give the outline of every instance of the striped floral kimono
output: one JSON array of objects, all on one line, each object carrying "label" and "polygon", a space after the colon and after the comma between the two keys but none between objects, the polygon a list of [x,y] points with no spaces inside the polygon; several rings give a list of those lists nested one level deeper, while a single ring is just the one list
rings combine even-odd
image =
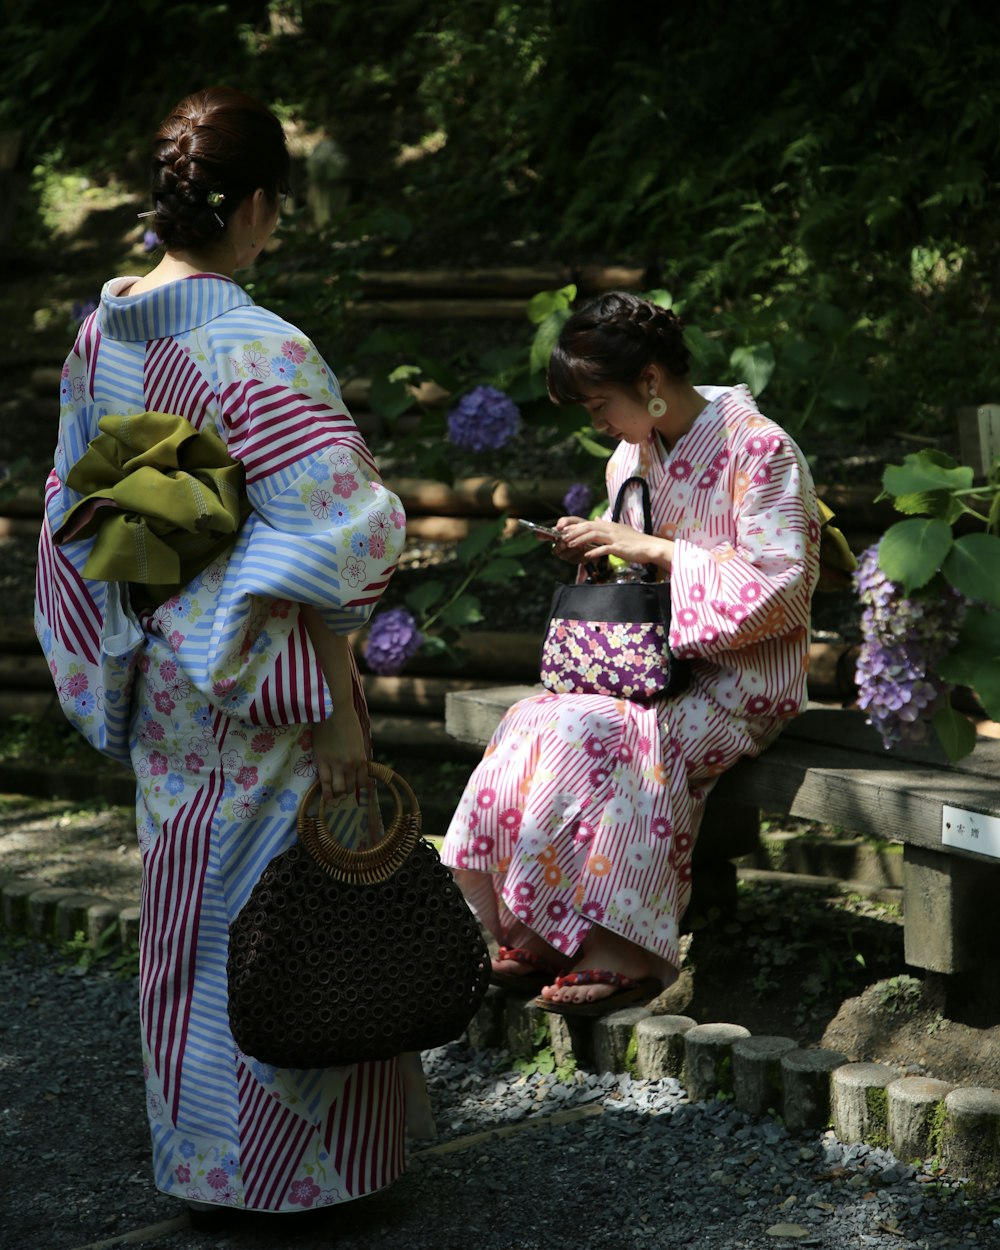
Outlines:
[{"label": "striped floral kimono", "polygon": [[[255,304],[237,284],[217,275],[198,275],[130,298],[131,277],[108,282],[96,312],[85,320],[63,370],[60,431],[39,548],[35,625],[65,714],[96,748],[134,768],[143,874],[141,905],[140,1006],[144,1068],[156,1185],[179,1198],[267,1211],[295,1211],[360,1197],[396,1179],[403,1165],[405,1115],[397,1060],[322,1070],[276,1069],[238,1051],[228,1027],[226,981],[228,928],[268,861],[295,841],[295,810],[315,776],[309,726],[330,714],[330,696],[300,612],[302,603],[317,607],[331,630],[343,634],[363,625],[387,585],[404,541],[405,519],[398,499],[385,488],[327,365],[300,331]],[[79,496],[63,482],[96,433],[101,416],[147,411],[181,414],[198,429],[214,429],[243,467],[251,511],[231,549],[157,608],[134,612],[127,587],[82,576],[92,539],[54,545],[51,537]],[[358,834],[367,817],[355,810],[343,819],[342,836]],[[364,700],[355,671],[355,703],[366,726]]]},{"label": "striped floral kimono", "polygon": [[[709,404],[670,452],[655,435],[643,445],[620,444],[608,465],[609,499],[634,474],[645,478],[650,489],[654,531],[675,542],[671,576],[672,651],[693,661],[693,680],[684,695],[649,706],[602,696],[541,693],[516,703],[501,723],[472,775],[449,828],[443,852],[481,921],[500,941],[516,946],[528,929],[573,958],[595,922],[647,950],[666,984],[674,980],[679,966],[679,923],[690,896],[691,855],[707,794],[718,775],[741,757],[758,754],[805,705],[811,596],[817,579],[820,530],[813,484],[802,454],[784,431],[760,414],[746,386],[731,389],[699,388]],[[622,520],[642,530],[641,493],[633,487]]]}]

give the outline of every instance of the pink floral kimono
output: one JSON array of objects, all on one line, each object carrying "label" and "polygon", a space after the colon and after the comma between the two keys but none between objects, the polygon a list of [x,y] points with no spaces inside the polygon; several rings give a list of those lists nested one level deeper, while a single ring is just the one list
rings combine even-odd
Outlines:
[{"label": "pink floral kimono", "polygon": [[[455,870],[472,908],[497,939],[515,945],[520,924],[572,957],[595,922],[648,950],[667,984],[679,970],[679,924],[690,895],[691,855],[706,796],[716,778],[742,756],[758,754],[805,705],[811,599],[818,575],[819,521],[811,476],[800,450],[783,430],[760,413],[747,387],[698,389],[710,403],[670,452],[656,436],[640,446],[621,443],[608,464],[609,499],[633,474],[646,478],[650,489],[654,531],[676,543],[671,574],[672,651],[693,661],[693,679],[685,694],[648,706],[602,696],[541,693],[516,703],[498,727],[472,776],[448,830],[442,857]],[[642,529],[640,491],[633,490],[622,520]]]}]

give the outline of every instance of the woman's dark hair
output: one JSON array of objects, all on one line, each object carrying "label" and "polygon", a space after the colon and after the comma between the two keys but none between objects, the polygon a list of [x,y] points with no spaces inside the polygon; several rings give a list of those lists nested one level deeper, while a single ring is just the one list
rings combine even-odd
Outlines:
[{"label": "woman's dark hair", "polygon": [[690,353],[683,340],[683,324],[674,312],[627,292],[610,292],[593,299],[572,315],[563,327],[548,364],[547,383],[550,396],[556,404],[580,404],[602,384],[612,384],[628,388],[636,387],[643,370],[655,362],[677,377],[685,377],[690,371]]},{"label": "woman's dark hair", "polygon": [[151,179],[155,229],[166,249],[194,249],[217,241],[228,218],[248,194],[262,187],[273,204],[287,185],[290,161],[283,130],[279,119],[262,103],[235,88],[213,87],[193,93],[180,101],[160,124],[154,140]]}]

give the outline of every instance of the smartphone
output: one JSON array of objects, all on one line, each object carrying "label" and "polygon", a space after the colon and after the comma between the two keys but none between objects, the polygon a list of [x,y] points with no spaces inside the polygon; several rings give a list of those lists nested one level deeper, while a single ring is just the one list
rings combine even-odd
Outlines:
[{"label": "smartphone", "polygon": [[562,534],[556,529],[533,522],[519,517],[517,520],[518,525],[531,532],[556,542],[562,538]]}]

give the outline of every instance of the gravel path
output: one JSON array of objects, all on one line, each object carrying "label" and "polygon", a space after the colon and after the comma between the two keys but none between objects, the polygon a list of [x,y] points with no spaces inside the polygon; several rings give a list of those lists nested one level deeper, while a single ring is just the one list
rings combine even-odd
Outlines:
[{"label": "gravel path", "polygon": [[825,1250],[1000,1247],[1000,1205],[899,1162],[885,1152],[861,1146],[842,1147],[829,1133],[791,1138],[776,1121],[753,1122],[724,1102],[690,1106],[679,1083],[581,1074],[564,1084],[554,1076],[495,1070],[503,1056],[456,1043],[424,1055],[439,1136],[436,1144],[414,1143],[408,1175],[381,1194],[333,1210],[323,1230],[299,1228],[295,1217],[247,1217],[226,1235],[192,1233],[176,1201],[158,1194],[152,1185],[139,1056],[135,981],[99,967],[85,971],[47,948],[10,940],[0,948],[0,1079],[2,1083],[2,1250],[83,1250],[125,1245],[161,1250],[197,1250],[208,1245],[253,1250],[334,1245],[342,1250],[551,1250],[555,1247],[682,1247],[686,1250],[754,1250],[791,1244]]}]

